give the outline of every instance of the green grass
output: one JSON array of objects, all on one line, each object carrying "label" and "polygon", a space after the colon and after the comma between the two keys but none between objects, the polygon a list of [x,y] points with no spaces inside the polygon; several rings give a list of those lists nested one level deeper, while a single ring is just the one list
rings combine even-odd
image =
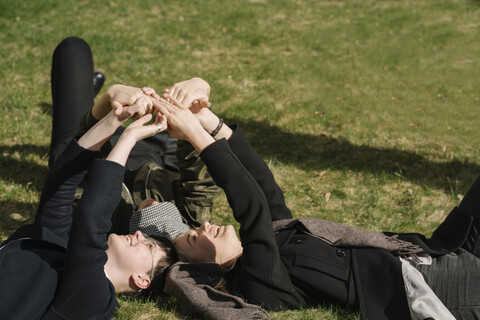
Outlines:
[{"label": "green grass", "polygon": [[[177,81],[196,76],[204,77],[212,86],[211,100],[215,111],[227,120],[237,122],[270,166],[286,195],[287,202],[296,216],[313,216],[351,224],[369,230],[418,231],[429,235],[466,191],[480,171],[479,134],[480,92],[478,88],[480,72],[480,2],[471,0],[435,1],[385,1],[261,0],[239,1],[197,0],[190,1],[126,0],[111,1],[75,0],[54,1],[50,0],[22,1],[0,0],[0,156],[0,238],[4,239],[20,225],[32,221],[47,169],[51,119],[49,72],[53,49],[66,36],[75,35],[85,38],[92,47],[96,66],[106,71],[108,85],[120,83],[136,86],[148,85],[160,90]],[[116,319],[182,319],[172,298],[157,302],[123,301]],[[334,305],[321,308],[271,313],[273,319],[356,319],[356,314]],[[216,200],[215,223],[232,222],[224,196]]]}]

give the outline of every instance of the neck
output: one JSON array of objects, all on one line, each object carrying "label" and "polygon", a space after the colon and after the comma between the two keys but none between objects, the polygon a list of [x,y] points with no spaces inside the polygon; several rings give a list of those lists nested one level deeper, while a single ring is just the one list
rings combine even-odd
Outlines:
[{"label": "neck", "polygon": [[241,256],[243,252],[243,248],[241,248],[240,252],[238,252],[234,254],[228,259],[222,263],[218,263],[225,269],[230,270],[234,266],[237,259]]},{"label": "neck", "polygon": [[129,291],[128,281],[126,282],[121,280],[125,277],[118,270],[110,260],[107,260],[107,262],[104,266],[104,269],[106,274],[113,285],[115,289],[115,292],[118,293]]}]

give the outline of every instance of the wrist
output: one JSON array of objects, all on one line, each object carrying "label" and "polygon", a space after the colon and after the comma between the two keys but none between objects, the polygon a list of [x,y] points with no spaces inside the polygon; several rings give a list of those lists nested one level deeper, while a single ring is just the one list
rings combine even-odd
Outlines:
[{"label": "wrist", "polygon": [[189,139],[188,140],[192,145],[199,153],[201,152],[207,147],[214,142],[215,142],[215,139],[208,133],[204,130],[201,131],[194,135]]},{"label": "wrist", "polygon": [[215,140],[217,135],[224,125],[224,120],[221,118],[220,117],[217,125],[214,130],[210,132],[210,134],[214,139],[215,137]]},{"label": "wrist", "polygon": [[208,109],[203,109],[201,115],[200,113],[198,118],[201,125],[202,125],[203,129],[209,133],[213,132],[217,126],[219,122],[219,117],[217,116],[212,112]]},{"label": "wrist", "polygon": [[123,124],[123,121],[120,121],[115,113],[115,110],[110,109],[110,113],[109,111],[100,121],[105,122],[105,124],[109,127],[111,127],[114,131],[120,126]]},{"label": "wrist", "polygon": [[130,153],[134,146],[136,141],[134,139],[130,138],[128,134],[122,134],[117,142],[109,154],[106,158],[107,160],[116,162],[120,164],[121,165],[125,166],[127,160]]},{"label": "wrist", "polygon": [[96,120],[100,120],[107,115],[112,108],[111,107],[111,103],[112,97],[111,93],[112,87],[109,87],[106,92],[102,95],[98,101],[94,106],[92,109],[92,115]]},{"label": "wrist", "polygon": [[125,148],[130,149],[130,150],[133,148],[137,141],[126,129],[124,132],[124,133],[121,134],[117,142],[117,144],[119,144]]},{"label": "wrist", "polygon": [[223,124],[218,132],[214,137],[215,140],[219,140],[223,138],[224,138],[227,140],[229,140],[233,134],[233,130],[227,125],[224,122]]}]

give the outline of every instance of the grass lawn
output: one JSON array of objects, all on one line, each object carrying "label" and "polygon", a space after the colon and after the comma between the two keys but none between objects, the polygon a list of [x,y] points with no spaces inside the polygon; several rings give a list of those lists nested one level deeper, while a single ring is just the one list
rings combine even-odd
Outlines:
[{"label": "grass lawn", "polygon": [[[295,216],[311,216],[346,223],[369,230],[413,231],[430,234],[459,200],[480,171],[479,133],[480,113],[480,0],[435,1],[417,0],[391,1],[259,0],[242,1],[196,0],[189,1],[129,0],[94,1],[54,0],[18,1],[0,0],[0,233],[3,241],[21,224],[32,222],[47,169],[51,124],[50,67],[52,50],[64,38],[71,35],[82,37],[91,45],[96,65],[107,74],[107,86],[117,83],[139,86],[147,85],[161,90],[177,81],[200,75],[212,85],[211,101],[216,112],[229,122],[237,122],[273,171]],[[174,300],[167,297],[156,302],[122,300],[116,319],[183,319]],[[321,308],[270,313],[273,319],[358,319],[358,314],[336,306],[327,305]],[[214,223],[233,223],[224,195],[216,200]]]}]

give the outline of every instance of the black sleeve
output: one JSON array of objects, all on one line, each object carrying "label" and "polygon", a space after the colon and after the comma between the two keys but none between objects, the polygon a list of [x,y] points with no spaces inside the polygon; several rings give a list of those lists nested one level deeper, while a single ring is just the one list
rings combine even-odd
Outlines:
[{"label": "black sleeve", "polygon": [[71,228],[63,277],[50,310],[67,319],[109,319],[114,313],[117,303],[113,286],[106,276],[104,266],[107,260],[107,234],[111,226],[111,215],[121,198],[121,188],[124,172],[124,167],[115,162],[104,160],[95,160],[91,169],[88,184],[79,203]]},{"label": "black sleeve", "polygon": [[272,173],[267,165],[254,149],[237,126],[233,125],[231,127],[234,133],[228,142],[232,151],[233,151],[245,168],[255,180],[262,190],[265,195],[271,216],[272,221],[292,218],[291,212],[286,206],[283,192],[276,182]]},{"label": "black sleeve", "polygon": [[242,292],[249,302],[271,306],[287,305],[292,304],[293,287],[287,270],[281,262],[273,231],[271,218],[266,198],[262,190],[256,181],[243,165],[236,155],[231,150],[226,140],[222,139],[215,142],[206,148],[201,155],[216,184],[223,188],[236,220],[241,224],[239,233],[243,248],[242,262],[240,272]]},{"label": "black sleeve", "polygon": [[54,232],[66,241],[68,240],[68,232],[71,226],[72,220],[72,207],[76,190],[95,157],[97,152],[87,150],[79,145],[76,140],[73,140],[53,165],[47,176],[41,196],[35,219],[35,223],[46,227]]}]

